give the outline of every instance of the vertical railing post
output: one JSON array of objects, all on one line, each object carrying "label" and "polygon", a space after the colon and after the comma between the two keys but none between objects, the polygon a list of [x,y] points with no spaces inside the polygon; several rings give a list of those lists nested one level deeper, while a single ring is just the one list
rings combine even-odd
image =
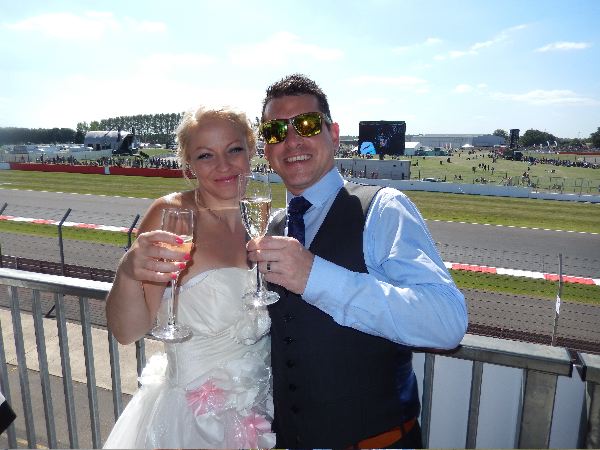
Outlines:
[{"label": "vertical railing post", "polygon": [[561,302],[562,294],[562,253],[559,253],[559,265],[558,290],[556,299],[554,320],[552,336],[551,345],[554,346],[556,345],[556,335],[560,311]]},{"label": "vertical railing post", "polygon": [[550,436],[557,383],[557,375],[528,369],[524,369],[524,379],[523,400],[521,418],[518,439],[518,448],[549,448]]},{"label": "vertical railing post", "polygon": [[582,353],[578,353],[578,358],[581,363],[580,375],[586,386],[587,393],[584,405],[585,422],[582,428],[582,433],[579,444],[579,448],[600,448],[600,355]]},{"label": "vertical railing post", "polygon": [[139,381],[139,377],[141,377],[142,371],[146,364],[145,345],[145,340],[142,336],[138,341],[135,342],[136,354],[136,365],[138,377],[138,387],[141,387],[141,383]]},{"label": "vertical railing post", "polygon": [[59,245],[61,264],[61,275],[65,276],[65,271],[64,250],[63,243],[62,228],[63,224],[70,213],[72,208],[68,208],[67,212],[65,214],[59,223],[58,227]]},{"label": "vertical railing post", "polygon": [[[2,249],[1,242],[0,245],[0,268],[3,267]],[[0,209],[0,215],[2,215],[8,204],[5,202],[3,206]]]},{"label": "vertical railing post", "polygon": [[64,295],[60,293],[55,293],[54,298],[57,315],[56,319],[57,325],[62,374],[63,388],[65,400],[65,407],[69,437],[70,447],[74,449],[79,447],[78,440],[78,432],[76,424],[76,409],[73,388],[73,382],[71,373],[70,356],[68,340],[66,316],[64,301]]},{"label": "vertical railing post", "polygon": [[428,448],[431,426],[432,401],[433,399],[433,388],[435,361],[435,355],[427,352],[425,355],[424,372],[422,402],[421,421],[422,435],[422,441],[424,448]]},{"label": "vertical railing post", "polygon": [[480,361],[473,361],[471,386],[468,419],[465,449],[472,449],[476,448],[477,433],[481,395],[481,390],[483,375],[483,363]]},{"label": "vertical railing post", "polygon": [[81,326],[83,342],[87,384],[89,410],[90,414],[90,420],[92,436],[92,444],[93,448],[100,448],[102,444],[101,440],[98,398],[95,373],[93,345],[90,318],[90,311],[88,299],[85,297],[79,297]]},{"label": "vertical railing post", "polygon": [[109,329],[108,336],[109,356],[111,371],[113,406],[114,419],[117,420],[122,412],[123,408],[122,398],[121,381],[119,355],[118,343],[112,334]]},{"label": "vertical railing post", "polygon": [[[12,401],[9,383],[8,372],[6,361],[6,356],[5,352],[1,320],[0,323],[0,388],[7,402],[11,405]],[[8,441],[8,448],[17,448],[17,441],[14,421],[6,430]]]},{"label": "vertical railing post", "polygon": [[21,315],[17,287],[11,286],[8,293],[12,317],[13,327],[13,333],[15,340],[15,345],[21,393],[26,429],[27,439],[29,448],[36,448],[37,444],[33,414],[33,407],[31,401],[31,397],[28,372],[26,360],[25,344],[21,336],[23,336],[23,329],[21,319]]},{"label": "vertical railing post", "polygon": [[39,289],[32,292],[32,311],[35,331],[41,387],[42,389],[42,396],[45,414],[47,436],[48,440],[47,444],[49,448],[57,448],[56,428],[54,418],[54,411],[51,390],[50,378],[46,346],[46,342],[41,310],[40,293]]},{"label": "vertical railing post", "polygon": [[587,393],[590,399],[589,406],[589,410],[587,428],[587,433],[585,437],[586,443],[586,448],[598,448],[600,445],[600,384],[589,382],[587,384]]}]

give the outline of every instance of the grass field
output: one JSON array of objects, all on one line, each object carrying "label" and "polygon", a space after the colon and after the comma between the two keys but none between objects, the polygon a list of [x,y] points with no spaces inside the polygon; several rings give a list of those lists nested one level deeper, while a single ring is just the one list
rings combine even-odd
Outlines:
[{"label": "grass field", "polygon": [[[600,232],[600,204],[594,204],[543,200],[491,197],[412,191],[406,191],[407,195],[415,202],[426,219],[433,219],[521,226],[589,232]],[[0,196],[0,207],[6,202],[10,204],[7,189],[51,190],[57,192],[70,192],[153,198],[190,187],[184,179],[155,178],[16,171],[0,171]],[[459,271],[453,271],[452,274],[459,287],[537,296],[541,298],[554,299],[556,295],[556,283],[546,281]],[[83,229],[64,228],[63,238],[107,243],[123,247],[127,244],[127,236],[123,233],[116,233]],[[563,299],[593,303],[600,303],[600,287],[570,284],[564,284]],[[56,226],[27,224],[1,221],[0,231],[16,233],[56,237]],[[282,184],[273,184],[273,207],[285,207],[285,190]],[[567,170],[587,170],[600,175],[600,171],[591,169],[563,168]]]},{"label": "grass field", "polygon": [[[469,155],[465,152],[459,152],[460,156],[456,154],[450,157],[450,163],[447,162],[448,157],[411,157],[411,179],[420,179],[429,177],[452,182],[460,175],[463,183],[477,183],[476,179],[484,178],[487,183],[500,184],[507,178],[512,178],[513,184],[522,182],[521,177],[527,171],[530,180],[538,186],[540,190],[561,190],[557,187],[562,185],[562,191],[568,193],[598,194],[600,187],[600,169],[544,164],[537,164],[531,165],[527,162],[498,159],[494,163],[488,152],[480,152]],[[572,161],[584,159],[582,155],[575,155],[532,154],[536,159],[547,158]],[[588,156],[585,161],[600,164],[600,156]],[[484,170],[479,164],[490,166],[490,170]],[[493,175],[491,170],[493,166]]]},{"label": "grass field", "polygon": [[[557,283],[551,281],[521,277],[515,277],[503,275],[497,275],[474,272],[452,270],[451,275],[459,288],[471,288],[486,291],[499,292],[517,295],[533,296],[550,300],[556,300],[557,290]],[[566,300],[600,305],[600,286],[569,283],[563,283],[561,299]]]},{"label": "grass field", "polygon": [[[419,208],[426,219],[462,221],[472,223],[482,223],[497,224],[588,232],[600,232],[600,204],[512,198],[426,192],[422,191],[405,191]],[[0,171],[0,188],[15,189],[48,190],[58,192],[75,192],[85,194],[102,194],[110,196],[127,196],[145,198],[155,198],[172,192],[191,188],[186,180],[174,178],[92,175],[62,173],[15,171]],[[273,207],[285,207],[285,187],[281,184],[273,184]],[[7,191],[0,191],[0,208],[4,202],[10,203]],[[600,170],[586,169],[596,172],[600,175]]]}]

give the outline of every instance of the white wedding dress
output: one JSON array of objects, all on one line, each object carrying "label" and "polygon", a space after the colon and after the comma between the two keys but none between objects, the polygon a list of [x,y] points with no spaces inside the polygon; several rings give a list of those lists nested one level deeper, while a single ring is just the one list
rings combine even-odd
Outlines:
[{"label": "white wedding dress", "polygon": [[[241,297],[253,280],[254,272],[238,268],[222,268],[204,272],[195,276],[180,287],[178,307],[178,320],[192,328],[194,335],[191,340],[178,344],[165,344],[166,353],[151,356],[139,379],[141,386],[121,415],[104,445],[105,448],[269,448],[275,446],[275,437],[270,428],[273,412],[271,389],[269,318],[266,308],[252,313],[243,309]],[[167,288],[164,299],[171,293]],[[161,314],[165,314],[165,308],[161,308]]]}]

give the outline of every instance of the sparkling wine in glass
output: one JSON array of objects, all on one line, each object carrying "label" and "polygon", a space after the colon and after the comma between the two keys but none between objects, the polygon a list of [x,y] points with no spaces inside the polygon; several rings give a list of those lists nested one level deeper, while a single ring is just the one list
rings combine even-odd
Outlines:
[{"label": "sparkling wine in glass", "polygon": [[[185,250],[188,254],[192,251],[194,233],[193,229],[194,223],[194,215],[193,211],[189,209],[171,208],[163,209],[162,224],[162,230],[176,234],[183,239],[183,244],[177,245],[162,243],[163,246],[172,250]],[[178,323],[175,312],[177,296],[177,287],[179,276],[179,272],[177,272],[177,278],[171,281],[171,294],[167,300],[167,324],[157,324],[151,331],[151,335],[159,340],[170,343],[175,343],[187,341],[192,337],[192,330],[184,324]]]},{"label": "sparkling wine in glass", "polygon": [[[265,235],[268,227],[271,208],[271,192],[268,175],[252,174],[241,174],[239,177],[239,185],[240,207],[242,221],[250,238],[257,238]],[[263,307],[274,303],[279,300],[279,295],[275,292],[266,290],[263,283],[263,276],[256,265],[255,269],[257,278],[256,289],[245,293],[243,296],[243,300],[246,307],[255,308]]]}]

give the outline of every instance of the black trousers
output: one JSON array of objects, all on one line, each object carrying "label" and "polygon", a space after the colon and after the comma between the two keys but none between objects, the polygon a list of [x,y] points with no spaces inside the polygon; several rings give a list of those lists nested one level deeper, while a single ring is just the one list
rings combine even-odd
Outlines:
[{"label": "black trousers", "polygon": [[400,449],[398,448],[410,448],[419,449],[423,448],[421,429],[418,421],[409,432],[399,440],[389,446],[384,448]]}]

